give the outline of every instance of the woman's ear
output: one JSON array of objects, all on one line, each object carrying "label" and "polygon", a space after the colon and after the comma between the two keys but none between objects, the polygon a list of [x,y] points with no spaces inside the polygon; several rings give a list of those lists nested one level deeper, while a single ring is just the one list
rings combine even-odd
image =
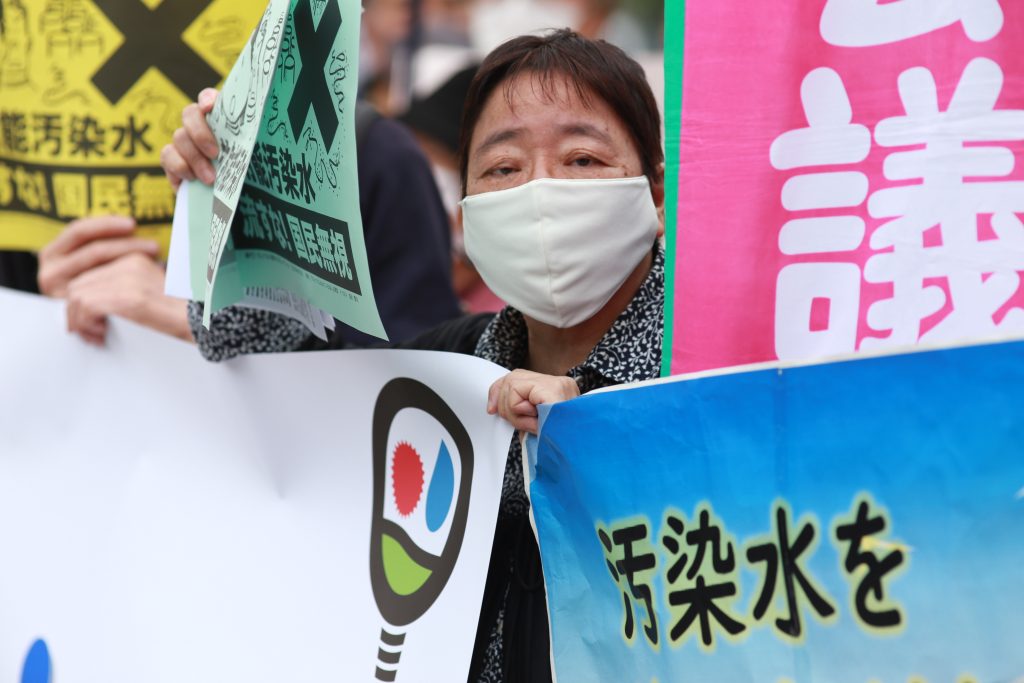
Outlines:
[{"label": "woman's ear", "polygon": [[665,164],[661,163],[655,171],[654,177],[651,180],[651,187],[652,197],[657,208],[662,209],[664,204],[665,192]]},{"label": "woman's ear", "polygon": [[665,209],[664,205],[665,193],[665,166],[663,162],[656,170],[654,178],[651,181],[651,190],[652,198],[658,213],[659,221],[658,238],[663,237],[665,232]]}]

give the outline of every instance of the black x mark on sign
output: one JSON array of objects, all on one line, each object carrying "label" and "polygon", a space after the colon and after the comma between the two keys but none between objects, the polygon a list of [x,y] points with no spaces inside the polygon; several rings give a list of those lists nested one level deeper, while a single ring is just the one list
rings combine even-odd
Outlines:
[{"label": "black x mark on sign", "polygon": [[116,104],[151,66],[157,68],[188,97],[195,97],[201,88],[216,84],[221,76],[187,45],[182,40],[182,33],[213,0],[164,0],[156,9],[151,10],[139,0],[92,0],[125,37],[125,42],[93,77],[93,82],[109,101]]},{"label": "black x mark on sign", "polygon": [[331,149],[339,123],[333,100],[324,75],[324,69],[342,22],[338,2],[330,0],[322,16],[318,27],[314,28],[310,0],[299,0],[295,8],[293,17],[297,43],[301,60],[301,70],[288,107],[288,113],[294,139],[298,140],[310,108],[316,117],[326,149]]}]

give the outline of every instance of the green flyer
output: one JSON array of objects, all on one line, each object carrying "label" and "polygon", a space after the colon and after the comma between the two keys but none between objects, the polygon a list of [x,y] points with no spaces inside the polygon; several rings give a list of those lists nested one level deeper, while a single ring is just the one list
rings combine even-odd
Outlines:
[{"label": "green flyer", "polygon": [[[212,205],[209,251],[205,275],[206,325],[212,312],[236,303],[261,307],[260,301],[272,299],[296,310],[293,318],[320,323],[316,308],[368,334],[386,338],[373,295],[365,249],[358,194],[354,122],[357,82],[360,5],[359,0],[271,0],[261,23],[230,75],[209,120],[220,146]],[[191,220],[207,221],[202,212]]]}]

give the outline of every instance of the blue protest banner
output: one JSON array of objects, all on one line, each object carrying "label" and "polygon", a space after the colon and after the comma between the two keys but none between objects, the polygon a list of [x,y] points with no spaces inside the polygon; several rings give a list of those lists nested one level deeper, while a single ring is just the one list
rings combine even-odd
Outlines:
[{"label": "blue protest banner", "polygon": [[994,683],[1024,680],[1024,345],[1014,342],[795,367],[777,367],[673,381],[591,395],[543,409],[541,436],[530,446],[531,496],[547,585],[555,671],[559,683],[594,682]]}]

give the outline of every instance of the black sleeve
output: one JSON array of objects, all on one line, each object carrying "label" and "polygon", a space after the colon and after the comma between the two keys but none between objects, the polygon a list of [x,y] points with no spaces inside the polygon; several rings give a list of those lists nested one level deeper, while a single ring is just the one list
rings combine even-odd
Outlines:
[{"label": "black sleeve", "polygon": [[473,355],[480,337],[495,314],[491,313],[480,313],[471,315],[466,315],[444,322],[408,340],[401,342],[387,342],[379,341],[368,345],[346,344],[335,343],[328,345],[310,335],[297,351],[320,350],[325,348],[340,349],[373,348],[441,351]]},{"label": "black sleeve", "polygon": [[496,315],[492,313],[480,313],[460,317],[442,324],[408,341],[393,345],[392,348],[421,350],[446,351],[468,355],[473,355],[479,340],[488,324]]},{"label": "black sleeve", "polygon": [[38,261],[34,253],[17,251],[0,251],[0,286],[33,293],[39,293],[37,279]]}]

